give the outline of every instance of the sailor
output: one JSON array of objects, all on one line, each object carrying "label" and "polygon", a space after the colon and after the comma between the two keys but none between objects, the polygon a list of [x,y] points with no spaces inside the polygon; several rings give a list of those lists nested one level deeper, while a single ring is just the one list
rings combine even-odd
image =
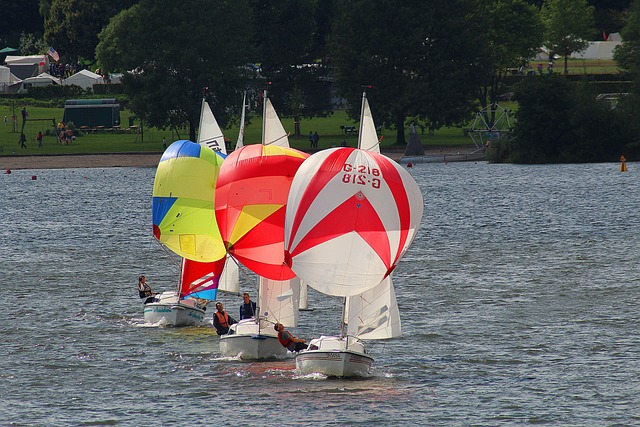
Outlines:
[{"label": "sailor", "polygon": [[281,323],[275,323],[274,328],[278,333],[278,339],[282,346],[286,347],[290,351],[294,352],[298,352],[307,348],[306,340],[294,337],[290,332],[286,331]]},{"label": "sailor", "polygon": [[217,301],[216,306],[217,311],[213,314],[213,324],[216,329],[218,335],[223,335],[229,333],[229,326],[233,324],[238,323],[225,311],[224,311],[222,303],[218,302]]},{"label": "sailor", "polygon": [[256,303],[251,301],[249,294],[246,291],[243,295],[243,303],[240,307],[240,320],[245,319],[250,319],[256,315]]},{"label": "sailor", "polygon": [[138,287],[139,295],[141,299],[146,298],[144,304],[150,303],[156,301],[155,295],[158,293],[152,291],[150,285],[147,284],[145,275],[139,275]]}]

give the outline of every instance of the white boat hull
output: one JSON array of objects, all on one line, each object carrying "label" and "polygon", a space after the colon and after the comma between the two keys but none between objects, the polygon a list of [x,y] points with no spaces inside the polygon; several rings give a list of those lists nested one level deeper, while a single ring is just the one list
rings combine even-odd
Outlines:
[{"label": "white boat hull", "polygon": [[196,302],[191,299],[187,299],[180,301],[174,292],[165,292],[159,296],[159,301],[145,304],[144,309],[144,322],[150,324],[155,324],[163,326],[203,326],[205,317],[205,310],[198,306]]},{"label": "white boat hull", "polygon": [[277,334],[272,325],[262,319],[260,327],[254,319],[245,319],[231,326],[229,334],[220,336],[220,351],[223,356],[228,357],[239,357],[244,360],[256,360],[278,358],[284,357],[287,353],[287,349],[281,345],[277,338]]},{"label": "white boat hull", "polygon": [[337,337],[326,337],[325,336],[312,340],[309,344],[309,348],[300,352],[296,357],[296,368],[299,373],[304,374],[309,374],[318,373],[328,376],[343,377],[366,376],[370,374],[374,359],[367,354],[363,343],[350,337],[348,346],[345,338]]}]

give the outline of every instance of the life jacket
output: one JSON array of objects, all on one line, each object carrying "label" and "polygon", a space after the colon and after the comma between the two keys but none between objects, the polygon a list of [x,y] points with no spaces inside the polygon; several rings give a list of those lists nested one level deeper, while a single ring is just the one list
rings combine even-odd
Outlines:
[{"label": "life jacket", "polygon": [[227,328],[229,327],[229,318],[227,313],[225,312],[221,313],[217,310],[214,314],[217,316],[220,327]]},{"label": "life jacket", "polygon": [[[290,338],[287,340],[285,340],[283,336],[285,334],[281,333],[278,333],[278,340],[281,344],[283,347],[288,348],[293,342],[294,341]],[[289,337],[292,335],[288,334]]]}]

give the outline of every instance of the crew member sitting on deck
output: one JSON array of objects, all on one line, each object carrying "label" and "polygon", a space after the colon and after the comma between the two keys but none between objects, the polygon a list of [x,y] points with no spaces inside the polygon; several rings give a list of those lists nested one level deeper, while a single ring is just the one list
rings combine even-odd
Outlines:
[{"label": "crew member sitting on deck", "polygon": [[151,288],[146,282],[146,277],[143,275],[139,276],[138,287],[139,295],[141,299],[146,298],[144,304],[155,302],[157,298],[153,297],[158,293],[152,292]]},{"label": "crew member sitting on deck", "polygon": [[225,311],[224,311],[222,303],[218,302],[217,301],[216,306],[217,311],[213,314],[213,324],[216,329],[218,335],[223,335],[229,333],[229,326],[233,324],[238,323]]},{"label": "crew member sitting on deck", "polygon": [[282,346],[286,347],[290,351],[294,352],[298,352],[307,348],[306,340],[297,338],[289,332],[285,330],[283,325],[280,323],[275,323],[274,328],[278,333],[278,339]]}]

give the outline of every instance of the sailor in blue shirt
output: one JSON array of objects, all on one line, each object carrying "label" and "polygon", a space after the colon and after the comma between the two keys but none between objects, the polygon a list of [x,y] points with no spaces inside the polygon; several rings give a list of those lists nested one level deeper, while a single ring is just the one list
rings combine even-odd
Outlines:
[{"label": "sailor in blue shirt", "polygon": [[256,303],[251,301],[249,294],[245,292],[243,295],[243,303],[240,307],[240,320],[245,319],[249,319],[255,316],[256,312]]}]

